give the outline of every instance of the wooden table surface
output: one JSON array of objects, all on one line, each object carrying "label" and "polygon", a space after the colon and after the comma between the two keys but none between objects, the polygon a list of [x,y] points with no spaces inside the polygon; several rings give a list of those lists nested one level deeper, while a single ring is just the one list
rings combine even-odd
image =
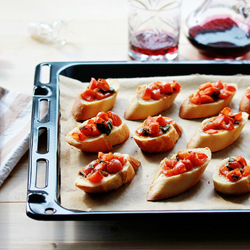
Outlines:
[{"label": "wooden table surface", "polygon": [[[26,0],[22,1],[12,0],[0,0],[0,82],[0,86],[29,94],[33,93],[34,70],[36,65],[42,62],[63,61],[124,61],[129,60],[127,53],[128,42],[127,31],[127,0],[56,0],[52,1],[42,0]],[[28,168],[28,151],[22,158],[0,189],[0,249],[133,249],[250,249],[250,238],[248,234],[248,229],[240,226],[249,226],[249,214],[245,215],[244,220],[237,223],[238,227],[234,228],[238,219],[236,214],[229,219],[222,216],[217,221],[211,220],[205,220],[204,216],[196,216],[192,224],[186,224],[183,216],[172,218],[161,218],[156,221],[147,218],[143,220],[107,221],[38,221],[27,217],[26,212],[27,178]],[[63,46],[40,42],[31,38],[28,28],[28,23],[33,21],[38,22],[44,22],[50,24],[59,19],[67,20],[69,30],[67,43]],[[189,43],[181,31],[178,60],[200,60],[205,59]],[[184,0],[182,8],[182,20],[203,1],[200,0]],[[244,59],[250,59],[249,55]]]}]

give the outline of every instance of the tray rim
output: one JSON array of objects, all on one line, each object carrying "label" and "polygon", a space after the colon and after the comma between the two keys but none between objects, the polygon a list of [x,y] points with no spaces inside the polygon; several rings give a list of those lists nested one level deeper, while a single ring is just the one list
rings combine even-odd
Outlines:
[{"label": "tray rim", "polygon": [[[250,61],[237,61],[229,60],[213,61],[202,60],[198,61],[172,61],[150,62],[126,61],[98,61],[54,62],[44,62],[37,65],[35,69],[34,89],[31,119],[29,162],[28,173],[26,212],[27,216],[33,219],[40,220],[103,220],[133,218],[141,219],[147,217],[155,218],[164,215],[193,215],[198,214],[215,215],[238,213],[244,214],[250,212],[250,209],[198,210],[156,210],[152,211],[148,210],[124,211],[80,211],[70,210],[63,207],[59,204],[60,196],[60,177],[59,173],[60,169],[58,165],[59,135],[59,94],[60,96],[58,77],[67,69],[74,66],[95,66],[104,67],[117,65],[126,67],[126,65],[134,66],[139,65],[153,66],[161,65],[165,66],[169,65],[173,66],[182,64],[187,65],[220,65],[224,66],[245,65],[249,66]],[[47,167],[49,178],[46,179],[46,186],[43,188],[37,188],[35,183],[36,171],[36,161],[42,158],[52,166]],[[50,138],[51,150],[44,154],[38,154],[36,147],[38,140],[38,130],[42,127],[46,127],[50,134],[57,135]],[[39,121],[37,112],[40,99],[48,99],[50,107],[49,121],[44,124]],[[43,66],[50,66],[50,79],[49,83],[44,84],[40,82],[40,73]],[[46,94],[40,94],[35,91],[40,88],[44,88],[48,90]],[[57,180],[53,183],[51,180]]]}]

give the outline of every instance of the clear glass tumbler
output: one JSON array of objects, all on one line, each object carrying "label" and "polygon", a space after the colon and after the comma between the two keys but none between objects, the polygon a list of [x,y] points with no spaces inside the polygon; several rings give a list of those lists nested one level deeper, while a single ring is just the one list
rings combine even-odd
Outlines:
[{"label": "clear glass tumbler", "polygon": [[129,15],[128,19],[129,25],[129,55],[131,59],[140,61],[153,60],[174,60],[178,55],[178,49],[180,26],[181,0],[129,0]]}]

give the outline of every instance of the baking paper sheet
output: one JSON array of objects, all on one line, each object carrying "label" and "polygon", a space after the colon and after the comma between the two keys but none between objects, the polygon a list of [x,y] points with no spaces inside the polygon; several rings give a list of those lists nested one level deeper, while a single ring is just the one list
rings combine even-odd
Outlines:
[{"label": "baking paper sheet", "polygon": [[[61,180],[61,205],[68,209],[86,211],[111,211],[166,210],[199,210],[250,209],[249,194],[236,197],[227,196],[219,194],[214,190],[212,176],[216,166],[222,159],[239,154],[250,160],[250,154],[249,150],[250,142],[250,127],[249,120],[244,128],[238,140],[226,149],[213,153],[211,161],[200,180],[193,188],[178,196],[158,201],[146,201],[146,194],[151,184],[158,166],[161,160],[166,157],[170,158],[175,153],[179,150],[186,148],[186,145],[194,133],[199,127],[203,119],[189,120],[179,118],[179,109],[185,98],[195,91],[196,91],[199,85],[208,81],[214,82],[218,80],[225,82],[238,84],[238,90],[233,99],[230,105],[233,113],[239,111],[239,104],[242,96],[245,90],[250,84],[250,76],[237,75],[233,76],[224,76],[204,75],[194,74],[196,75],[165,77],[122,79],[118,79],[121,84],[115,105],[112,111],[118,114],[127,124],[130,130],[130,136],[128,140],[122,144],[115,146],[111,152],[127,153],[141,161],[141,165],[137,171],[132,181],[116,190],[100,194],[88,194],[74,186],[74,182],[79,170],[93,160],[97,159],[97,153],[89,153],[83,152],[71,146],[65,141],[65,137],[71,129],[80,124],[74,121],[71,111],[76,95],[86,86],[81,82],[76,80],[60,76],[60,111],[61,115],[60,122],[60,158]],[[134,132],[143,120],[135,121],[129,121],[124,119],[124,113],[133,97],[137,86],[156,81],[169,81],[176,80],[182,85],[182,89],[171,107],[160,115],[174,119],[183,129],[183,133],[174,148],[170,151],[163,153],[151,154],[142,152],[132,138]]]}]

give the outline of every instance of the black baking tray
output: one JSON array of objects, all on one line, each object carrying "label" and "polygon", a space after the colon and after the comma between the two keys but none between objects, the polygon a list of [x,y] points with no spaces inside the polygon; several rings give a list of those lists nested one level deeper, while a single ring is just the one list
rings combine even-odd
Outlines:
[{"label": "black baking tray", "polygon": [[[147,219],[165,216],[182,218],[193,220],[193,216],[197,219],[211,216],[216,217],[228,216],[235,212],[238,216],[244,214],[249,213],[250,209],[240,210],[198,210],[193,211],[189,210],[173,211],[129,211],[95,212],[75,211],[66,209],[60,205],[60,167],[58,163],[59,151],[60,108],[59,106],[60,88],[58,80],[59,75],[70,77],[87,83],[91,77],[114,78],[129,78],[140,77],[163,76],[199,74],[228,75],[242,74],[245,75],[250,75],[250,61],[183,61],[161,62],[138,62],[134,61],[108,62],[45,62],[38,65],[35,70],[34,88],[31,127],[29,164],[27,200],[26,212],[29,217],[39,220],[98,220],[123,219]],[[38,188],[36,184],[37,176],[37,163],[40,159],[46,162],[46,185],[42,188]],[[46,136],[46,152],[38,152],[39,134],[41,128],[49,132]],[[42,121],[39,117],[39,104],[42,100],[46,100],[48,104],[48,110],[47,119]],[[42,70],[46,67],[49,71],[47,83],[42,83],[41,78]]]}]

